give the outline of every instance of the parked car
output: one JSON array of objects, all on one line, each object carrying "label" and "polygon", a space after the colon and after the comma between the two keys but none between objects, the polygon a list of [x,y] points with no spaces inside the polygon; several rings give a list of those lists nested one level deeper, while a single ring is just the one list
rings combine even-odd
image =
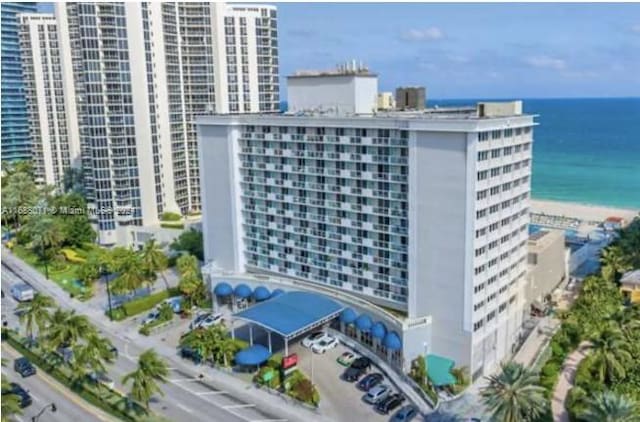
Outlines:
[{"label": "parked car", "polygon": [[[183,297],[181,296],[175,296],[166,299],[162,302],[169,304],[172,308],[174,312],[175,313],[179,313],[182,311],[182,307]],[[162,304],[158,305],[162,307]]]},{"label": "parked car", "polygon": [[97,383],[101,384],[112,391],[115,388],[115,384],[113,380],[104,373],[102,372],[93,372],[88,375],[91,380],[95,383]]},{"label": "parked car", "polygon": [[365,371],[369,369],[371,365],[371,361],[369,358],[365,357],[360,357],[358,358],[352,362],[351,367],[352,367],[365,370]]},{"label": "parked car", "polygon": [[31,376],[36,374],[36,369],[29,360],[25,357],[20,357],[14,361],[14,370],[22,376],[23,378]]},{"label": "parked car", "polygon": [[146,325],[151,323],[155,321],[159,318],[161,312],[157,309],[153,309],[142,321],[142,325]]},{"label": "parked car", "polygon": [[337,358],[337,362],[341,365],[349,367],[353,361],[358,357],[355,353],[347,351],[348,352],[345,352]]},{"label": "parked car", "polygon": [[28,285],[23,283],[15,284],[11,287],[11,294],[14,299],[19,302],[23,302],[33,300],[35,293],[32,287]]},{"label": "parked car", "polygon": [[417,409],[412,405],[408,405],[403,407],[395,414],[391,420],[391,422],[408,422],[414,419],[418,414]]},{"label": "parked car", "polygon": [[202,360],[202,357],[200,353],[196,350],[192,348],[186,346],[182,346],[180,350],[180,354],[182,358],[192,360],[195,364],[200,364]]},{"label": "parked car", "polygon": [[201,322],[209,316],[212,315],[209,313],[203,313],[198,315],[194,318],[190,324],[189,328],[192,330],[198,328]]},{"label": "parked car", "polygon": [[28,391],[18,384],[13,382],[11,382],[8,389],[2,391],[2,395],[14,394],[14,395],[18,396],[19,400],[19,404],[20,408],[26,408],[32,404],[32,399]]},{"label": "parked car", "polygon": [[400,394],[396,393],[388,396],[384,399],[376,404],[376,410],[381,413],[387,414],[401,405],[405,401],[405,397]]},{"label": "parked car", "polygon": [[337,347],[338,343],[337,339],[328,335],[327,334],[327,338],[323,338],[311,346],[311,350],[315,353],[324,354],[328,350]]},{"label": "parked car", "polygon": [[379,373],[371,373],[362,378],[357,385],[358,388],[366,392],[383,381],[383,375]]},{"label": "parked car", "polygon": [[197,327],[198,328],[207,328],[220,323],[223,319],[223,315],[221,313],[217,313],[215,314],[209,314],[205,319],[201,321]]},{"label": "parked car", "polygon": [[302,346],[308,348],[312,347],[315,343],[325,336],[325,332],[315,332],[305,337],[302,341]]},{"label": "parked car", "polygon": [[382,384],[374,387],[370,389],[364,397],[365,401],[371,404],[376,404],[384,399],[391,394],[391,389],[387,384]]}]

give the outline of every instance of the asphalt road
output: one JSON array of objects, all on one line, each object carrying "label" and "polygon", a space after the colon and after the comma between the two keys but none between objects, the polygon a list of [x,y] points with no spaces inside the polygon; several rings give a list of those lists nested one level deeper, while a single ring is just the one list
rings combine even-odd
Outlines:
[{"label": "asphalt road", "polygon": [[[116,383],[116,388],[125,391],[120,381],[125,374],[135,369],[137,362],[136,357],[146,349],[152,347],[167,360],[171,369],[168,383],[161,386],[165,396],[157,396],[151,403],[152,410],[175,422],[189,421],[226,422],[276,422],[313,420],[322,422],[323,418],[304,409],[285,406],[283,401],[276,397],[265,399],[262,392],[252,391],[253,387],[230,378],[218,379],[211,371],[188,364],[177,357],[175,350],[154,342],[151,338],[132,338],[119,327],[117,323],[112,323],[105,319],[103,311],[74,300],[51,281],[46,281],[42,275],[32,268],[11,256],[7,256],[3,247],[2,258],[2,288],[6,294],[3,304],[2,312],[9,320],[9,326],[13,328],[17,325],[16,320],[4,305],[7,300],[13,302],[9,297],[10,286],[22,279],[39,291],[52,296],[61,307],[75,309],[78,313],[87,315],[106,338],[110,340],[119,350],[119,358],[109,369],[108,374]],[[8,260],[11,267],[5,266]]]},{"label": "asphalt road", "polygon": [[13,370],[13,360],[20,356],[15,350],[10,350],[3,344],[2,351],[3,358],[8,360],[7,367],[2,367],[2,372],[11,381],[19,384],[30,393],[33,403],[23,410],[23,414],[13,418],[18,422],[28,422],[49,404],[54,403],[57,409],[55,413],[47,408],[38,421],[55,422],[84,421],[91,422],[110,421],[114,420],[93,408],[62,385],[40,371],[34,376],[23,378]]}]

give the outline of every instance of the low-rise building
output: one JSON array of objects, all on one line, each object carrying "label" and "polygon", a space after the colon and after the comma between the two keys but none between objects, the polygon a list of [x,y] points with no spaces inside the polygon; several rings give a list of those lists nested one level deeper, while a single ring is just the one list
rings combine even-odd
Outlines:
[{"label": "low-rise building", "polygon": [[378,94],[377,105],[377,109],[380,111],[386,111],[395,109],[395,105],[396,107],[394,96],[392,92],[381,92]]},{"label": "low-rise building", "polygon": [[631,303],[640,304],[640,269],[636,269],[638,270],[630,271],[624,274],[620,281],[620,290],[627,301],[628,299]]},{"label": "low-rise building", "polygon": [[546,230],[542,229],[531,234],[528,241],[528,265],[529,269],[527,286],[525,290],[525,303],[529,306],[538,306],[545,301],[545,297],[551,294],[566,278],[566,262],[565,239],[564,232],[560,230]]}]

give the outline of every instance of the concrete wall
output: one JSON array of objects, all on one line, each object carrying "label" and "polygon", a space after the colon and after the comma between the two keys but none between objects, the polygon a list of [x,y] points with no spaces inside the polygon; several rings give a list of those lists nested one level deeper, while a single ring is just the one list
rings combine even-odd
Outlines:
[{"label": "concrete wall", "polygon": [[371,113],[376,108],[377,98],[377,77],[373,76],[339,75],[328,75],[326,76],[296,76],[287,78],[288,92],[288,111],[295,112],[306,110],[319,109],[325,110],[336,109],[343,113]]},{"label": "concrete wall", "polygon": [[556,230],[551,230],[544,236],[537,241],[529,241],[529,275],[525,292],[525,301],[527,306],[536,300],[542,301],[546,295],[551,293],[565,277],[565,258],[564,235],[562,231]]},{"label": "concrete wall", "polygon": [[239,208],[239,189],[234,188],[238,178],[237,154],[235,150],[238,128],[232,127],[205,125],[198,125],[200,169],[202,191],[201,192],[203,209],[207,211],[202,216],[202,223],[204,243],[205,262],[214,261],[222,268],[232,271],[239,271],[241,267],[242,236],[238,222],[239,216],[235,214]]},{"label": "concrete wall", "polygon": [[409,317],[431,315],[433,319],[431,338],[433,345],[428,345],[429,352],[443,355],[455,360],[460,365],[468,365],[470,361],[470,333],[464,330],[465,287],[466,224],[467,206],[467,139],[465,133],[417,132],[411,140],[409,186],[411,200],[409,206],[410,253],[409,272]]}]

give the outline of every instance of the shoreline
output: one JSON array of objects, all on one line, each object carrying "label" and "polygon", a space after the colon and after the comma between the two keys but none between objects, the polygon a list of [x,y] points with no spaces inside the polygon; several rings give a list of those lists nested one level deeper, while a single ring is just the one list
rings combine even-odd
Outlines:
[{"label": "shoreline", "polygon": [[532,213],[543,214],[562,217],[573,218],[587,222],[597,221],[602,222],[607,218],[612,216],[624,218],[624,225],[630,224],[634,217],[639,215],[640,209],[629,209],[596,205],[585,204],[552,200],[532,199],[530,201]]}]

